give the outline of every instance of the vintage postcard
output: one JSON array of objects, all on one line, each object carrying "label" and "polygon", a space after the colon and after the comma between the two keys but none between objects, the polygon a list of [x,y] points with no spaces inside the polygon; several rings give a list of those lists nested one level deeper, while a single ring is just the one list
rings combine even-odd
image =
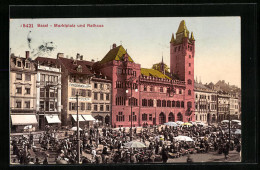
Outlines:
[{"label": "vintage postcard", "polygon": [[145,18],[80,18],[10,19],[10,153],[10,165],[47,164],[134,164],[210,162],[241,162],[242,143],[241,137],[241,17],[149,17]]}]

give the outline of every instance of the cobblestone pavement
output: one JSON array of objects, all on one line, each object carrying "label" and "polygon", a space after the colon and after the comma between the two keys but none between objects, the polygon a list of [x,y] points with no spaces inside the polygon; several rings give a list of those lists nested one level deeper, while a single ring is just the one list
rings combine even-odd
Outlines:
[{"label": "cobblestone pavement", "polygon": [[[236,151],[230,151],[229,154],[229,156],[227,160],[225,160],[224,155],[225,154],[218,154],[217,152],[203,153],[194,154],[190,154],[190,158],[194,161],[192,162],[240,162],[240,153],[239,153]],[[168,159],[167,163],[174,163],[183,162],[187,162],[187,155],[181,157],[172,159]]]}]

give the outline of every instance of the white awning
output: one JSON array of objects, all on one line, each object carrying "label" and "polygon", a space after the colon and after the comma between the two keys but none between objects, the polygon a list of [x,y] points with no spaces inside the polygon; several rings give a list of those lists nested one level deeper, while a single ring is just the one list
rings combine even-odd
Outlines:
[{"label": "white awning", "polygon": [[57,114],[53,114],[55,115],[47,115],[45,116],[47,120],[48,123],[61,123],[61,122]]},{"label": "white awning", "polygon": [[[80,113],[78,116],[79,117],[79,121],[85,121],[81,115]],[[77,115],[71,115],[76,122],[77,120]]]},{"label": "white awning", "polygon": [[38,124],[37,120],[35,115],[11,115],[12,125],[27,125]]},{"label": "white awning", "polygon": [[92,115],[82,115],[83,118],[87,121],[95,121],[95,117],[94,119]]}]

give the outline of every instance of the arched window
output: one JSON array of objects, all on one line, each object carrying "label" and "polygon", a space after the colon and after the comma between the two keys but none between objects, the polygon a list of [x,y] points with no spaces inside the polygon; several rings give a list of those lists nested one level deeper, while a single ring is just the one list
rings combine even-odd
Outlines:
[{"label": "arched window", "polygon": [[175,101],[172,101],[172,107],[175,107]]},{"label": "arched window", "polygon": [[177,115],[177,121],[183,121],[183,118],[181,113],[179,112]]},{"label": "arched window", "polygon": [[159,115],[159,124],[164,124],[166,120],[166,117],[164,113],[162,111]]},{"label": "arched window", "polygon": [[181,107],[184,108],[184,102],[182,100],[181,105]]},{"label": "arched window", "polygon": [[157,100],[157,107],[161,107],[161,100]]},{"label": "arched window", "polygon": [[190,79],[188,79],[188,84],[192,84],[192,80]]},{"label": "arched window", "polygon": [[174,116],[175,115],[171,112],[168,117],[168,122],[174,122],[175,121]]},{"label": "arched window", "polygon": [[188,95],[191,95],[191,90],[188,90]]},{"label": "arched window", "polygon": [[176,107],[180,107],[180,101],[177,101],[176,103]]},{"label": "arched window", "polygon": [[171,101],[169,99],[167,102],[167,107],[171,107]]}]

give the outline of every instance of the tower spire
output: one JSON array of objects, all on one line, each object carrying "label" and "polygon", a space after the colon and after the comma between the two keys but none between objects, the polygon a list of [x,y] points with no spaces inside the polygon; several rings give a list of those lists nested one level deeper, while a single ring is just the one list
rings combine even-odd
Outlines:
[{"label": "tower spire", "polygon": [[163,52],[162,54],[162,64],[163,62]]}]

